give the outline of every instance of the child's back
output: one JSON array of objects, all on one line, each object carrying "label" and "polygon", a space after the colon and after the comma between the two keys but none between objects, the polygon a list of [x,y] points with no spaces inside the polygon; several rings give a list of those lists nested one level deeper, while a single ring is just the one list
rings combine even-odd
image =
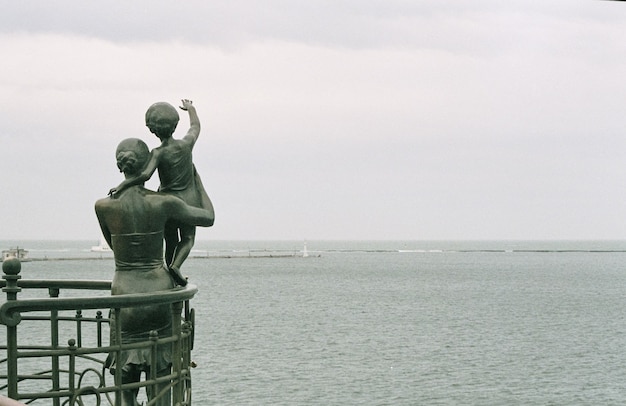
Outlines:
[{"label": "child's back", "polygon": [[194,186],[193,181],[194,166],[192,162],[192,149],[188,142],[181,140],[173,140],[167,145],[161,146],[156,148],[159,152],[161,156],[157,169],[159,174],[160,182],[160,186],[159,190],[163,192],[174,192],[188,189]]},{"label": "child's back", "polygon": [[186,139],[178,140],[171,139],[166,145],[162,145],[156,148],[152,153],[158,155],[158,163],[157,168],[160,181],[159,191],[177,196],[192,206],[201,207],[205,205],[202,194],[206,194],[203,187],[192,160],[192,153],[193,143]]}]

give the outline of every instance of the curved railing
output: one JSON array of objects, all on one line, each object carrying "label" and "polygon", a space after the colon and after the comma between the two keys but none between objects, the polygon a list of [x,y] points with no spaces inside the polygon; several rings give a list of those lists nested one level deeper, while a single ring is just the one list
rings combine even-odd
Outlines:
[{"label": "curved railing", "polygon": [[[41,398],[48,405],[82,405],[92,396],[91,404],[121,405],[121,391],[145,388],[149,399],[146,406],[163,404],[163,399],[171,398],[171,405],[191,405],[190,353],[193,345],[194,311],[190,307],[190,301],[197,292],[197,287],[191,284],[165,291],[111,296],[59,298],[61,290],[111,291],[111,281],[41,280],[21,280],[19,260],[11,259],[2,263],[4,274],[0,282],[7,299],[0,307],[0,323],[6,325],[6,346],[0,346],[6,353],[6,358],[0,360],[0,364],[7,373],[0,374],[0,390],[9,397],[28,404],[36,404]],[[136,343],[110,345],[108,337],[117,337],[116,343],[121,343],[119,323],[110,324],[109,314],[118,316],[121,309],[156,304],[172,304],[172,335],[160,338],[154,331],[148,340]],[[157,347],[164,344],[172,345],[172,368],[169,374],[157,377],[154,369],[141,382],[122,384],[122,368],[115,368],[112,382],[107,382],[106,359],[116,354],[119,360],[121,351],[142,348],[151,349],[152,365],[156,365]],[[26,289],[47,289],[49,298],[17,299],[18,293]],[[65,344],[59,343],[61,335],[71,337]],[[41,342],[47,333],[49,339]]]}]

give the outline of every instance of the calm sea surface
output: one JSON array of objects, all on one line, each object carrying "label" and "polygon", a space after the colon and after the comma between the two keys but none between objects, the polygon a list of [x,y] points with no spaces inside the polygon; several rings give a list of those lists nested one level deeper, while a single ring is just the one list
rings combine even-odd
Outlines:
[{"label": "calm sea surface", "polygon": [[[389,241],[382,242],[308,241],[308,257],[302,258],[303,242],[236,242],[197,242],[195,257],[186,261],[183,271],[200,290],[193,303],[198,323],[193,358],[198,365],[193,371],[193,400],[196,405],[619,405],[626,404],[626,241],[532,242],[451,242]],[[102,254],[104,260],[47,261],[23,263],[22,278],[110,279],[114,270],[110,254]],[[94,257],[89,248],[94,242],[21,242],[33,257]],[[16,243],[3,242],[3,249]]]}]

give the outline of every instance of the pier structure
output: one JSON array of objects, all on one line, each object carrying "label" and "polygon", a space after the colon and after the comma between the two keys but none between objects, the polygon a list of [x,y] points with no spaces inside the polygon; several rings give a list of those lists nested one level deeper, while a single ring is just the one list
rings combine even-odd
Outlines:
[{"label": "pier structure", "polygon": [[[6,327],[6,345],[0,345],[0,351],[6,352],[6,357],[0,356],[0,393],[25,404],[63,406],[90,404],[120,406],[123,390],[144,390],[149,396],[146,406],[163,404],[163,399],[172,399],[166,403],[175,406],[191,405],[191,356],[194,334],[194,312],[189,303],[197,292],[197,286],[190,284],[164,291],[110,296],[111,280],[23,280],[20,274],[21,264],[17,258],[11,258],[2,263],[3,276],[0,285],[7,298],[0,307],[0,323]],[[156,304],[169,304],[172,308],[172,333],[168,336],[158,336],[154,330],[147,341],[128,344],[110,344],[122,343],[119,323],[110,323],[111,315],[119,315],[121,309]],[[142,348],[150,349],[152,365],[156,365],[157,346],[172,345],[172,366],[170,374],[159,377],[153,369],[140,382],[122,384],[122,368],[116,368],[114,373],[109,373],[108,362],[114,355],[119,359],[121,351]],[[37,297],[41,290],[47,291],[47,297]]]}]

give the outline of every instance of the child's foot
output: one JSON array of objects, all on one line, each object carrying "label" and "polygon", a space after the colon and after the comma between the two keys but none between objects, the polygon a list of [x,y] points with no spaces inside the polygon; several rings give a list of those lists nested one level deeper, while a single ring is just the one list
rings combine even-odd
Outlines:
[{"label": "child's foot", "polygon": [[188,282],[186,278],[183,276],[178,268],[169,265],[168,269],[170,274],[176,283],[181,286],[186,286]]}]

